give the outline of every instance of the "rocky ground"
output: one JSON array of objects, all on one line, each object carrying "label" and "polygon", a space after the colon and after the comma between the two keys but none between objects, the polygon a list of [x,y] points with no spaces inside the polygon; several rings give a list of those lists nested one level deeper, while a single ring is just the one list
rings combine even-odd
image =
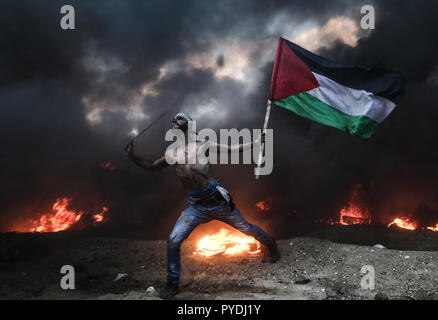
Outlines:
[{"label": "rocky ground", "polygon": [[[329,230],[314,237],[301,237],[278,241],[282,258],[277,264],[261,263],[261,256],[223,256],[205,257],[193,255],[195,243],[187,240],[182,246],[182,268],[181,291],[175,299],[438,299],[438,255],[436,234],[427,233],[426,238],[416,246],[429,251],[409,250],[405,248],[414,234],[400,233],[400,249],[375,247],[371,241],[384,239],[369,238],[369,232],[361,244],[343,244],[342,234],[348,238],[349,232],[357,236],[357,229],[343,229],[342,233]],[[166,266],[165,241],[119,239],[86,236],[78,234],[67,236],[60,233],[51,235],[7,234],[0,235],[0,299],[158,299],[158,291],[164,284]],[[68,264],[74,266],[76,273],[76,289],[63,291],[59,286],[61,266]],[[375,269],[375,290],[361,289],[361,269],[366,264]],[[383,244],[391,248],[391,241]],[[422,233],[415,238],[426,237]],[[116,281],[117,274],[122,278]]]}]

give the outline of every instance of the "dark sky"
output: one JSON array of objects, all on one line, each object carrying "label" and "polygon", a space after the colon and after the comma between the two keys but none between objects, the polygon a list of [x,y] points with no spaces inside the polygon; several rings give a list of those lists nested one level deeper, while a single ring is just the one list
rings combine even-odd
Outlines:
[{"label": "dark sky", "polygon": [[[337,62],[383,67],[402,72],[406,81],[405,98],[380,126],[372,139],[366,141],[350,136],[344,132],[309,121],[279,107],[272,110],[269,126],[274,129],[274,172],[256,182],[251,165],[215,166],[214,170],[222,184],[229,190],[244,214],[274,234],[281,234],[292,225],[291,214],[311,219],[334,218],[347,202],[354,187],[360,183],[361,195],[377,223],[388,223],[393,216],[412,215],[426,225],[438,223],[437,163],[438,155],[436,146],[438,111],[438,30],[435,25],[438,6],[431,1],[367,1],[376,9],[376,30],[360,31],[360,10],[364,1],[122,1],[72,1],[76,15],[76,30],[62,30],[59,25],[62,1],[1,1],[0,6],[0,77],[1,130],[0,231],[10,231],[29,219],[48,211],[58,197],[72,197],[71,208],[94,211],[105,205],[110,208],[110,226],[115,230],[139,227],[151,238],[165,238],[186,202],[183,190],[172,169],[153,174],[142,171],[124,157],[123,148],[131,133],[147,125],[164,110],[172,110],[136,143],[138,152],[144,156],[160,157],[165,148],[164,136],[174,112],[189,112],[197,121],[198,128],[260,128],[263,121],[277,39],[282,36]],[[272,211],[261,213],[255,206],[255,202],[267,199],[272,203]],[[109,161],[117,168],[111,171],[100,166]]]}]

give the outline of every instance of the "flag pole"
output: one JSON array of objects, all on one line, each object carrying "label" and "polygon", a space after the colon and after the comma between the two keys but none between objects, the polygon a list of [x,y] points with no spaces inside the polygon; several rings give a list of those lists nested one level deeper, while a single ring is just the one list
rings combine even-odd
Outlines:
[{"label": "flag pole", "polygon": [[[260,169],[265,142],[262,142],[260,148],[259,156],[258,157],[257,166],[255,169],[255,179],[258,180],[260,171]],[[265,133],[266,131],[269,118],[270,114],[271,104],[271,100],[268,99],[267,101],[267,105],[264,122],[263,127],[263,131],[261,132]]]}]

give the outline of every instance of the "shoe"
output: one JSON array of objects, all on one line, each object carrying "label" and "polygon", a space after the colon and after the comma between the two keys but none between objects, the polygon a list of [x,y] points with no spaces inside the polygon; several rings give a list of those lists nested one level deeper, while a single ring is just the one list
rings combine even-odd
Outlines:
[{"label": "shoe", "polygon": [[267,247],[267,251],[262,261],[264,262],[273,263],[277,262],[280,258],[280,254],[276,243],[275,240],[272,246]]},{"label": "shoe", "polygon": [[179,286],[178,283],[168,281],[165,287],[161,290],[160,294],[160,298],[163,299],[170,299],[174,297],[178,291]]}]

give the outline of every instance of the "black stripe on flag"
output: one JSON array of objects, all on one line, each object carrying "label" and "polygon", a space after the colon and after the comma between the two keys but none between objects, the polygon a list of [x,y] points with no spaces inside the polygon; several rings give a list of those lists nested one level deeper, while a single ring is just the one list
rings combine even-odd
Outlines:
[{"label": "black stripe on flag", "polygon": [[403,92],[404,84],[403,76],[399,73],[381,68],[372,68],[356,65],[346,65],[333,62],[315,54],[283,38],[285,42],[293,51],[308,67],[311,71],[331,79],[343,85],[354,89],[365,90],[374,94],[388,99],[397,104],[400,100]]}]

